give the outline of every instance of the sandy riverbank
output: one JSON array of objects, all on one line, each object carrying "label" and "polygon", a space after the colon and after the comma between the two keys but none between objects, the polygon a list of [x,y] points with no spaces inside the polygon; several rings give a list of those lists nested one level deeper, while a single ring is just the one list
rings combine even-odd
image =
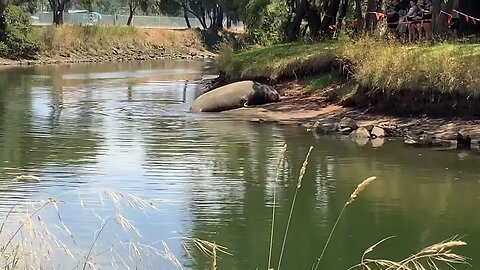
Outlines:
[{"label": "sandy riverbank", "polygon": [[307,94],[303,89],[303,84],[296,82],[290,82],[274,86],[282,94],[282,102],[249,108],[243,108],[225,112],[225,114],[234,115],[240,118],[258,122],[276,122],[280,124],[290,124],[303,126],[307,127],[316,122],[324,124],[339,122],[343,117],[348,117],[356,121],[359,126],[377,126],[389,131],[391,136],[402,138],[409,135],[416,136],[423,134],[434,139],[449,140],[455,140],[458,132],[471,136],[474,141],[480,140],[480,120],[469,120],[457,118],[437,118],[424,116],[418,117],[400,117],[392,115],[371,113],[353,108],[349,108],[343,107],[337,103],[328,101],[321,93]]}]

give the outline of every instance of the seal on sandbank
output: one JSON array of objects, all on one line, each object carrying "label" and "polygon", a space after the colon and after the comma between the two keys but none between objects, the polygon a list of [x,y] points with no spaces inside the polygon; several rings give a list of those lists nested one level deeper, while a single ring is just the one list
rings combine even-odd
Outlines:
[{"label": "seal on sandbank", "polygon": [[280,101],[280,95],[272,87],[252,81],[241,81],[220,87],[206,93],[198,97],[193,103],[190,109],[193,112],[218,112],[235,109],[248,106],[265,104]]}]

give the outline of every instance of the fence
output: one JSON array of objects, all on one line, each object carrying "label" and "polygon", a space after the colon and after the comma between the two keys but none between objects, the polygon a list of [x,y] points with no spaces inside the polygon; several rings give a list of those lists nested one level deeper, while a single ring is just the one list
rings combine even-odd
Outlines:
[{"label": "fence", "polygon": [[[96,13],[78,12],[64,12],[64,23],[71,24],[89,24],[112,25],[126,25],[128,19],[128,15],[108,15]],[[134,16],[133,18],[132,25],[137,27],[154,28],[185,29],[187,26],[184,17],[176,17],[162,16]],[[32,18],[32,23],[35,25],[51,25],[53,21],[53,12],[37,12]],[[200,27],[201,29],[201,25],[196,18],[190,18],[190,23],[193,28]],[[235,26],[241,26],[240,24]]]}]

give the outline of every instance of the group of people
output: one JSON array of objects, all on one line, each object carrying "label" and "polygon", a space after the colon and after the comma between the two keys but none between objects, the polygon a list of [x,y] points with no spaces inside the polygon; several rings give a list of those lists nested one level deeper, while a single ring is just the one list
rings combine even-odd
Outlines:
[{"label": "group of people", "polygon": [[409,2],[403,1],[397,1],[397,3],[388,7],[387,12],[387,24],[390,32],[404,41],[412,42],[421,39],[431,39],[433,30],[432,25],[432,0],[423,0],[421,4],[416,0],[410,0]]}]

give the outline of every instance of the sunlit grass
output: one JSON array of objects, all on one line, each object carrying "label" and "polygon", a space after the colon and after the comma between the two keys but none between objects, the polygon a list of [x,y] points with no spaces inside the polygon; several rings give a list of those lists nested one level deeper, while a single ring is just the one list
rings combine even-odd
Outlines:
[{"label": "sunlit grass", "polygon": [[342,56],[352,62],[356,80],[363,86],[375,89],[382,89],[387,91],[406,90],[428,90],[449,93],[458,93],[468,96],[478,96],[480,92],[480,65],[478,65],[480,58],[480,45],[457,43],[453,44],[447,43],[441,43],[433,45],[404,45],[394,42],[377,41],[372,39],[363,39],[347,45],[343,49]]},{"label": "sunlit grass", "polygon": [[335,70],[333,71],[324,73],[311,77],[306,86],[306,87],[307,92],[313,92],[325,90],[326,88],[338,83],[344,81],[344,76],[339,72]]},{"label": "sunlit grass", "polygon": [[64,25],[59,27],[51,26],[44,28],[42,32],[42,35],[44,50],[54,51],[70,49],[71,50],[85,49],[98,50],[109,48],[114,46],[122,48],[130,46],[138,46],[141,48],[147,44],[147,37],[144,32],[132,27],[120,26],[102,26],[94,25],[90,26],[70,25]]},{"label": "sunlit grass", "polygon": [[321,42],[313,44],[295,43],[256,48],[235,54],[231,50],[229,54],[221,55],[218,62],[219,68],[224,72],[228,79],[234,80],[247,79],[262,79],[277,80],[283,78],[294,79],[303,76],[316,75],[319,79],[307,87],[308,92],[316,88],[317,81],[322,88],[327,78],[322,78],[323,74],[330,72],[333,60],[338,59],[352,76],[363,87],[388,91],[407,90],[437,91],[447,93],[458,93],[468,96],[478,96],[480,92],[480,51],[480,44],[456,43],[440,43],[432,45],[424,44],[401,44],[395,41],[380,40],[372,38],[363,38],[358,40]]},{"label": "sunlit grass", "polygon": [[264,78],[274,80],[284,77],[293,77],[320,71],[325,71],[329,69],[331,61],[335,58],[340,45],[335,42],[327,42],[323,43],[312,44],[300,43],[293,43],[277,45],[269,47],[259,47],[227,57],[223,57],[218,63],[221,70],[225,72],[228,77],[233,80],[248,78]]},{"label": "sunlit grass", "polygon": [[[103,206],[107,207],[108,215],[101,216],[91,209],[100,222],[98,229],[92,232],[93,237],[87,249],[80,247],[75,239],[79,237],[63,221],[61,207],[65,203],[60,200],[51,198],[43,201],[14,205],[6,215],[0,226],[0,269],[45,269],[56,266],[60,269],[103,269],[105,258],[109,258],[110,265],[117,269],[156,269],[155,265],[151,265],[151,259],[162,260],[178,269],[184,269],[180,261],[163,240],[152,243],[143,243],[148,239],[143,239],[140,228],[136,227],[133,221],[128,218],[123,211],[128,210],[147,213],[158,210],[153,202],[133,195],[114,192],[105,192],[99,195]],[[217,265],[218,254],[228,254],[226,247],[197,238],[182,238],[184,248],[189,246],[197,248],[212,260],[212,265]],[[113,242],[107,250],[101,243],[103,238],[113,230],[119,242]],[[78,219],[87,218],[85,211],[79,211]],[[45,220],[45,216],[53,216],[58,220]],[[84,204],[81,203],[82,210],[86,210]],[[155,246],[161,243],[161,247]]]}]

